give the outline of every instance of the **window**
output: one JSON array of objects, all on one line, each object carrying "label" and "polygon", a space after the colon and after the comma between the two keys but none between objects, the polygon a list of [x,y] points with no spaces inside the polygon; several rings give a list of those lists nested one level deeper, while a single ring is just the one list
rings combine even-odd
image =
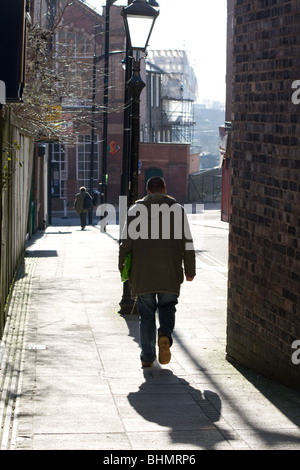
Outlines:
[{"label": "window", "polygon": [[155,89],[156,101],[156,107],[159,107],[160,105],[160,76],[158,75],[156,75],[156,85]]},{"label": "window", "polygon": [[66,187],[65,183],[68,178],[68,166],[67,155],[63,144],[55,143],[50,144],[51,166],[51,193],[53,197],[63,198],[67,196],[66,191]]},{"label": "window", "polygon": [[156,108],[160,106],[160,75],[158,74],[153,74],[153,72],[150,76],[150,87],[149,85],[150,91],[150,104],[151,108],[156,107]]},{"label": "window", "polygon": [[92,47],[93,43],[87,37],[80,33],[71,31],[61,31],[56,34],[56,42],[55,46],[56,56],[56,65],[57,73],[63,77],[63,88],[61,91],[64,106],[84,106],[91,105],[92,93],[93,67],[92,59],[93,55]]},{"label": "window", "polygon": [[155,75],[151,74],[151,84],[150,88],[151,98],[151,107],[155,106],[154,105],[154,93],[155,85],[154,76]]},{"label": "window", "polygon": [[[78,135],[77,152],[77,179],[80,186],[84,186],[90,190],[93,189],[98,189],[96,188],[90,188],[91,170],[91,135]],[[94,148],[93,157],[93,177],[94,181],[99,179],[99,145],[98,136],[95,136]]]},{"label": "window", "polygon": [[70,59],[71,57],[80,58],[93,58],[93,44],[90,38],[78,32],[71,31],[67,31],[59,31],[56,35],[56,49],[58,58],[66,58]]}]

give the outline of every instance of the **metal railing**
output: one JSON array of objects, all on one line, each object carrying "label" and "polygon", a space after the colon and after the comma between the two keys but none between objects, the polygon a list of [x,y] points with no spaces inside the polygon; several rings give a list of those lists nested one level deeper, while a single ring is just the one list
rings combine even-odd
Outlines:
[{"label": "metal railing", "polygon": [[[9,302],[11,288],[19,266],[23,258],[25,250],[25,243],[29,225],[29,212],[33,163],[33,139],[22,131],[17,119],[8,107],[0,110],[0,152],[1,172],[0,205],[0,340],[4,330],[7,302]],[[4,170],[9,175],[4,186],[3,180]]]}]

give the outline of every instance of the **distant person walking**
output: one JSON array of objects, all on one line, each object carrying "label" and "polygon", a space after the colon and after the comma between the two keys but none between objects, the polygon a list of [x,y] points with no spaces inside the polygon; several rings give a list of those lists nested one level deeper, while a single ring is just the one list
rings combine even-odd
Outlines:
[{"label": "distant person walking", "polygon": [[93,203],[93,201],[91,195],[87,192],[85,187],[83,186],[81,187],[80,188],[80,192],[76,194],[74,203],[74,207],[76,211],[76,213],[80,215],[81,230],[84,230],[86,226],[86,219],[87,213],[91,210]]},{"label": "distant person walking", "polygon": [[[170,348],[173,342],[172,335],[175,324],[175,315],[181,284],[184,280],[183,271],[187,281],[193,281],[195,274],[195,254],[187,217],[183,207],[173,198],[167,194],[166,183],[161,177],[151,177],[147,183],[147,196],[137,202],[129,209],[125,226],[122,234],[119,252],[119,269],[121,273],[124,263],[125,257],[128,253],[132,253],[132,262],[129,280],[132,297],[137,300],[140,324],[140,340],[141,352],[140,356],[143,368],[152,366],[156,358],[156,337],[158,332],[158,344],[159,352],[158,359],[161,364],[169,364],[171,357]],[[159,328],[156,330],[156,310],[158,310]]]}]

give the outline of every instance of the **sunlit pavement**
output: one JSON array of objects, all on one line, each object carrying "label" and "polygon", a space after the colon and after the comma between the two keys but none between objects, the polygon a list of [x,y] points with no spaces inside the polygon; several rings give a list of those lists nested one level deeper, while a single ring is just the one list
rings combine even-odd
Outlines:
[{"label": "sunlit pavement", "polygon": [[[123,288],[117,268],[118,248],[118,227],[111,224],[103,234],[97,226],[89,226],[82,232],[74,219],[53,219],[53,225],[30,239],[24,265],[19,272],[11,300],[6,328],[1,344],[1,450],[89,449],[108,450],[169,450],[181,452],[203,450],[300,449],[299,414],[300,394],[228,362],[226,356],[227,246],[228,227],[219,218],[219,213],[213,212],[205,216],[203,245],[197,249],[197,276],[193,282],[183,284],[178,306],[171,363],[162,367],[158,362],[151,368],[142,370],[139,359],[138,316],[118,314]],[[195,238],[203,235],[192,220],[191,225]]]}]

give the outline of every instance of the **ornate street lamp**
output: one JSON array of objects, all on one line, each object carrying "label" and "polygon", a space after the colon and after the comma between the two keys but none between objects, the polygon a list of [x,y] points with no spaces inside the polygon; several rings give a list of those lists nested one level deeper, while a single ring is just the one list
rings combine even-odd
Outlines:
[{"label": "ornate street lamp", "polygon": [[[146,86],[140,76],[140,60],[146,56],[146,51],[155,22],[159,14],[157,3],[155,0],[133,0],[128,6],[122,9],[122,14],[126,31],[127,47],[127,60],[126,62],[132,64],[132,77],[126,82],[126,86],[131,96],[131,132],[130,153],[127,157],[131,161],[123,162],[123,168],[129,168],[129,180],[123,180],[123,190],[128,197],[129,195],[128,206],[134,204],[138,196],[138,175],[139,153],[140,117],[140,95],[142,90]],[[121,308],[119,314],[134,313],[130,287],[127,280],[123,287],[123,296],[120,305]],[[124,190],[124,184],[128,186]],[[135,51],[135,57],[132,56]],[[145,55],[140,57],[141,53]]]},{"label": "ornate street lamp", "polygon": [[123,8],[122,13],[127,37],[130,50],[146,51],[151,34],[156,20],[160,12],[155,8],[146,0],[133,0],[127,7]]}]

